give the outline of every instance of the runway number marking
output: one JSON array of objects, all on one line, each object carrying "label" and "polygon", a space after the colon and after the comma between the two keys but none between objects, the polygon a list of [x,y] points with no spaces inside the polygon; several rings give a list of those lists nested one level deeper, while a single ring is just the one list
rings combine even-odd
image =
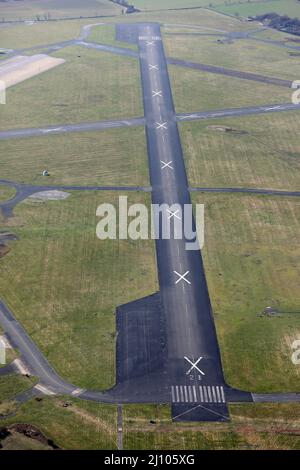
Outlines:
[{"label": "runway number marking", "polygon": [[186,375],[189,375],[193,369],[196,369],[200,374],[204,376],[205,374],[197,365],[203,358],[204,357],[200,357],[194,362],[192,362],[189,358],[185,356],[184,358],[191,366],[187,372],[186,371]]},{"label": "runway number marking", "polygon": [[178,276],[178,278],[175,283],[176,284],[178,284],[181,280],[182,282],[182,280],[191,285],[191,283],[186,277],[189,273],[189,271],[187,271],[182,275],[176,271],[173,272]]},{"label": "runway number marking", "polygon": [[171,165],[172,161],[167,162],[161,161],[161,162],[163,165],[161,169],[163,169],[168,168],[172,170],[174,169]]}]

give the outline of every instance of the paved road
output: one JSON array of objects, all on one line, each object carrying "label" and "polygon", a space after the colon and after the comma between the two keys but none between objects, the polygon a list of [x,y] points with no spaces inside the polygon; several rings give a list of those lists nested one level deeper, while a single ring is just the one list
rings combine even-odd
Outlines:
[{"label": "paved road", "polygon": [[127,48],[120,47],[101,44],[90,42],[78,40],[77,40],[73,42],[73,44],[85,47],[90,49],[94,49],[108,52],[113,53],[120,55],[123,55],[135,58],[139,57],[138,56],[137,52],[131,49]]},{"label": "paved road", "polygon": [[279,78],[263,76],[263,75],[240,71],[219,66],[208,65],[201,63],[196,63],[180,59],[172,58],[167,59],[168,64],[175,65],[182,67],[189,68],[215,74],[219,74],[237,78],[242,79],[255,81],[269,84],[291,88],[292,84],[292,81],[280,79]]},{"label": "paved road", "polygon": [[16,129],[12,129],[5,131],[0,131],[0,140],[2,140],[40,136],[45,136],[55,134],[73,133],[105,130],[113,128],[118,128],[136,126],[144,125],[145,121],[143,117],[139,117],[135,118],[131,118],[119,120],[102,121],[94,122],[88,122],[73,124],[61,124],[35,128]]},{"label": "paved road", "polygon": [[284,104],[272,104],[266,105],[245,107],[239,108],[231,108],[220,110],[203,111],[199,112],[188,113],[178,114],[177,119],[179,122],[184,121],[192,121],[214,119],[226,117],[243,116],[257,114],[261,114],[276,113],[290,111],[296,111],[300,110],[300,105],[295,105],[291,103],[286,103]]}]

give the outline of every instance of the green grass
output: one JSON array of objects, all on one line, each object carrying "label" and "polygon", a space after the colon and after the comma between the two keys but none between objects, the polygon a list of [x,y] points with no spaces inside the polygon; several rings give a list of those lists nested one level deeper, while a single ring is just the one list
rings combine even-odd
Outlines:
[{"label": "green grass", "polygon": [[125,42],[117,41],[115,38],[116,31],[115,30],[115,25],[107,24],[109,25],[104,25],[93,27],[89,36],[87,40],[93,42],[104,44],[108,44],[113,45],[119,47],[123,47],[130,48],[137,51],[137,45]]},{"label": "green grass", "polygon": [[[259,449],[299,449],[299,437],[295,431],[299,428],[300,413],[299,404],[279,405],[230,405],[231,418],[232,422],[225,423],[172,423],[170,419],[170,410],[169,406],[153,405],[129,405],[123,406],[123,438],[124,450],[136,450],[140,449],[159,450],[246,449],[252,450]],[[67,408],[62,408],[63,400],[55,398],[45,398],[40,402],[33,400],[22,405],[16,416],[1,421],[2,426],[8,426],[15,423],[29,423],[38,427],[46,437],[52,439],[56,445],[63,449],[98,449],[115,450],[117,438],[117,420],[116,407],[91,403],[68,397],[66,400],[72,405]],[[33,442],[25,443],[15,439],[13,443],[3,442],[5,446],[12,445],[14,449],[26,447],[32,448]],[[150,419],[156,422],[150,425]]]},{"label": "green grass", "polygon": [[[149,184],[146,145],[143,127],[115,129],[93,132],[74,133],[63,135],[55,135],[33,138],[0,141],[2,160],[1,176],[6,179],[15,181],[35,184],[76,185],[132,185],[137,186]],[[41,174],[45,168],[49,171],[50,176],[45,178]]]},{"label": "green grass", "polygon": [[[294,198],[265,197],[242,195],[221,195],[193,194],[194,202],[205,204],[205,230],[204,263],[220,346],[226,380],[230,385],[255,392],[278,392],[299,390],[300,367],[291,362],[293,340],[300,339],[300,301],[298,285],[300,252],[297,240],[300,222],[300,202]],[[271,306],[281,312],[280,316],[270,317],[261,314],[267,306]]]},{"label": "green grass", "polygon": [[103,52],[77,47],[69,47],[55,54],[67,61],[58,67],[8,89],[6,98],[7,104],[1,107],[1,129],[46,126],[50,124],[61,124],[112,119],[139,116],[143,115],[139,67],[138,61],[132,58],[122,57]]},{"label": "green grass", "polygon": [[14,188],[4,185],[0,185],[0,202],[3,202],[10,199],[14,196],[16,192]]},{"label": "green grass", "polygon": [[0,403],[6,400],[10,400],[20,393],[29,389],[33,386],[35,382],[36,382],[34,378],[28,378],[24,376],[16,375],[9,375],[5,376],[0,376]]},{"label": "green grass", "polygon": [[[85,402],[67,397],[66,401],[72,405],[67,408],[63,408],[64,399],[50,398],[45,398],[41,401],[32,400],[22,405],[19,410],[16,416],[11,417],[1,421],[1,426],[8,426],[15,423],[22,423],[31,424],[37,426],[46,437],[54,441],[54,443],[62,449],[88,450],[93,449],[116,449],[116,428],[116,407]],[[14,448],[25,443],[14,442]],[[33,443],[26,442],[29,447]]]},{"label": "green grass", "polygon": [[73,21],[50,22],[45,23],[41,22],[29,25],[19,24],[15,24],[12,26],[0,28],[1,48],[18,49],[29,48],[41,45],[49,44],[67,40],[75,39],[79,37],[82,26],[91,23],[96,20],[71,20]]},{"label": "green grass", "polygon": [[[261,74],[268,76],[292,80],[297,79],[300,73],[300,68],[298,59],[289,55],[291,51],[287,49],[277,47],[273,45],[260,43],[249,39],[235,41],[234,43],[218,43],[218,38],[214,37],[196,36],[171,36],[165,35],[164,40],[164,44],[167,56],[211,65],[222,66],[231,69]],[[249,87],[255,87],[255,82],[250,82]],[[277,95],[281,92],[275,93],[273,89],[273,94]]]},{"label": "green grass", "polygon": [[268,85],[253,81],[236,78],[185,68],[174,66],[169,66],[169,71],[175,108],[177,113],[188,113],[211,110],[270,104],[279,104],[291,102],[291,89],[272,85]]},{"label": "green grass", "polygon": [[[115,309],[119,305],[153,293],[157,290],[156,267],[154,245],[152,241],[111,240],[101,241],[96,237],[96,207],[103,202],[117,204],[119,193],[99,192],[85,193],[75,192],[67,200],[42,203],[26,202],[15,208],[16,218],[1,225],[19,235],[19,241],[10,243],[11,252],[0,261],[1,282],[0,287],[0,296],[8,305],[46,356],[50,363],[64,378],[84,388],[104,389],[114,384],[115,376]],[[150,199],[148,195],[132,192],[129,196],[129,203],[140,202],[148,204]]]},{"label": "green grass", "polygon": [[[300,149],[298,135],[298,130],[300,123],[300,114],[296,112],[289,112],[285,113],[231,118],[181,124],[180,128],[190,186],[219,187],[254,187],[258,188],[299,190],[299,161]],[[211,127],[217,125],[230,127],[239,131],[245,131],[245,135],[232,132],[220,132]]]},{"label": "green grass", "polygon": [[[299,435],[292,433],[299,427],[300,413],[299,404],[279,405],[250,405],[234,405],[230,406],[231,419],[230,423],[172,423],[170,419],[170,408],[166,406],[146,406],[128,405],[123,407],[124,449],[175,450],[212,450],[229,449],[240,450],[271,449],[299,449]],[[155,425],[150,423],[150,419],[155,421]]]},{"label": "green grass", "polygon": [[84,6],[82,0],[48,0],[44,1],[28,0],[25,2],[9,2],[1,5],[1,19],[4,18],[5,20],[24,19],[34,20],[48,18],[50,13],[50,18],[52,19],[64,17],[68,18],[73,17],[103,15],[121,15],[121,8],[117,5],[107,0],[84,0]]},{"label": "green grass", "polygon": [[246,1],[242,3],[238,1],[231,1],[232,5],[223,3],[223,5],[217,5],[215,1],[211,0],[214,5],[214,8],[220,12],[233,15],[238,14],[243,17],[261,15],[266,13],[275,12],[281,15],[287,15],[291,17],[296,17],[300,18],[300,3],[296,0],[270,0],[272,1],[254,0]]}]

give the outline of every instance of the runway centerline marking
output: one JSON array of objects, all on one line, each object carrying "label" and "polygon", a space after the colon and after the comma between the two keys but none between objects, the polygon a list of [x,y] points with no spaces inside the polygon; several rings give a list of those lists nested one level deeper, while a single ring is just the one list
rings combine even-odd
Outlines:
[{"label": "runway centerline marking", "polygon": [[161,162],[163,165],[161,169],[168,168],[172,170],[174,169],[171,165],[172,161],[167,162],[161,161]]},{"label": "runway centerline marking", "polygon": [[162,123],[156,122],[157,127],[155,128],[158,129],[163,129],[167,130],[167,122],[160,122]]},{"label": "runway centerline marking", "polygon": [[197,365],[203,358],[204,357],[200,357],[194,362],[192,362],[188,357],[184,356],[184,359],[191,365],[190,369],[186,372],[186,375],[189,375],[192,370],[195,369],[202,375],[204,376],[205,374]]},{"label": "runway centerline marking", "polygon": [[191,283],[186,277],[189,273],[189,271],[186,271],[183,275],[179,273],[176,271],[173,272],[178,276],[178,278],[175,283],[176,284],[177,284],[182,281],[182,280],[191,285]]}]

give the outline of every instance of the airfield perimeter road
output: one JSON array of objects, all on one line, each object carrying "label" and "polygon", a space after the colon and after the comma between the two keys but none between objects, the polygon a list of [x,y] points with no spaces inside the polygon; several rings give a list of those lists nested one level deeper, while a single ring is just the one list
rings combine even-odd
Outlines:
[{"label": "airfield perimeter road", "polygon": [[[173,408],[173,418],[181,414],[192,418],[226,420],[228,415],[223,393],[225,384],[216,334],[200,249],[186,250],[187,238],[176,239],[173,230],[170,239],[162,239],[161,234],[156,242],[158,270],[160,289],[165,315],[167,343],[167,374],[172,393]],[[153,204],[177,204],[181,208],[191,203],[187,179],[166,62],[159,24],[142,24],[138,28],[140,57],[149,162]],[[189,397],[189,393],[200,390],[200,387],[217,387],[218,394],[213,403],[204,408],[193,396]],[[170,215],[176,224],[177,217]],[[185,219],[181,212],[182,224]]]}]

